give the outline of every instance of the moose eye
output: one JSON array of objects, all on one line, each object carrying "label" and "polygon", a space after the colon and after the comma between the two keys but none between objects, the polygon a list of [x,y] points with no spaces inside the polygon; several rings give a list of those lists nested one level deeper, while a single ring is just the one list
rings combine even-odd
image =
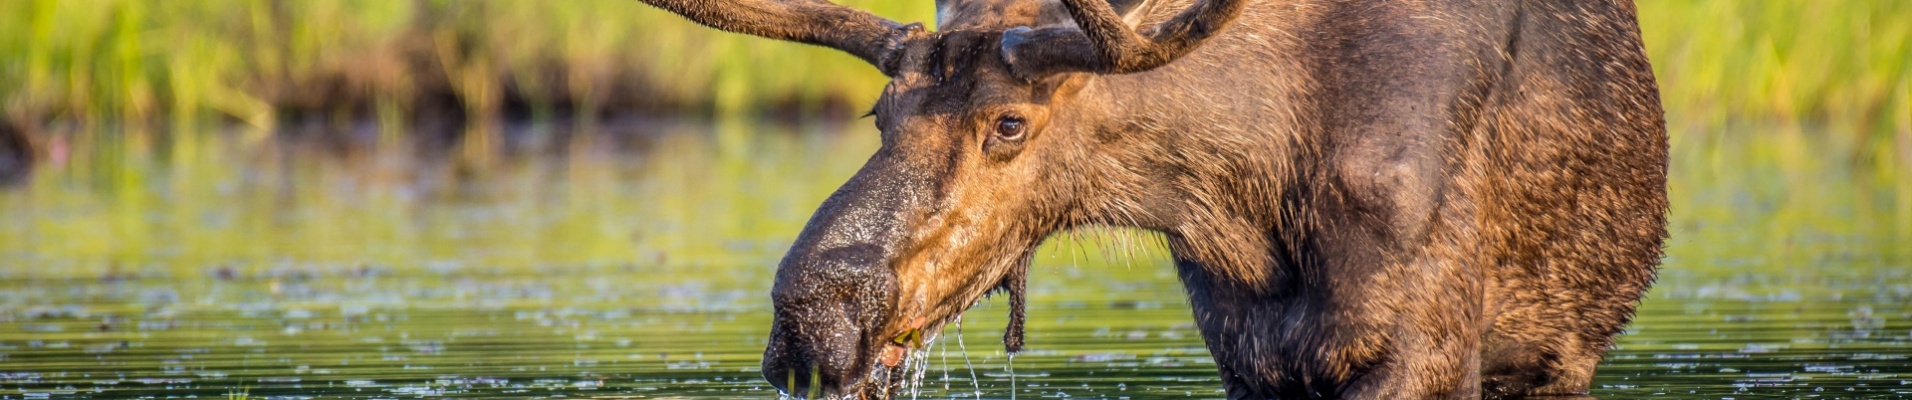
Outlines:
[{"label": "moose eye", "polygon": [[998,119],[996,125],[996,135],[1001,138],[1006,139],[1020,139],[1024,133],[1027,124],[1025,120],[1018,116],[1005,116]]}]

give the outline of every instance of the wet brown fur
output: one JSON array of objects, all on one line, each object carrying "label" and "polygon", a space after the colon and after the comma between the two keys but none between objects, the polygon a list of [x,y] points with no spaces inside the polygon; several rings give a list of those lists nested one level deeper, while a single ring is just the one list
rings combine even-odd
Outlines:
[{"label": "wet brown fur", "polygon": [[[786,391],[780,374],[819,368],[828,393],[885,396],[896,376],[868,361],[893,336],[916,328],[934,332],[992,289],[1020,286],[1031,249],[1056,232],[1098,225],[1138,227],[1164,233],[1230,398],[1467,398],[1584,394],[1597,364],[1653,279],[1664,235],[1666,141],[1656,86],[1643,52],[1630,1],[1447,1],[1213,0],[1195,5],[1223,10],[1195,13],[1187,0],[1152,0],[1122,15],[1052,0],[945,0],[937,33],[874,23],[861,35],[891,42],[845,49],[875,63],[894,79],[875,108],[884,144],[862,171],[821,207],[781,265],[773,296],[779,313],[764,364],[767,377]],[[1134,37],[1102,39],[1084,24],[1135,24]],[[1004,115],[1028,120],[1027,135],[1007,140],[995,130]],[[1177,31],[1214,31],[1208,40],[1175,41]],[[1094,40],[1131,43],[1084,49]]]}]

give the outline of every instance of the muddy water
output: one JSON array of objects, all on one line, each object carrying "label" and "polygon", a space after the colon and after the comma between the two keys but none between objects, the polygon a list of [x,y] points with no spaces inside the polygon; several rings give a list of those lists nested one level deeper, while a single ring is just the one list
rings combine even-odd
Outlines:
[{"label": "muddy water", "polygon": [[[579,397],[762,398],[772,394],[756,370],[769,320],[768,286],[775,262],[815,206],[873,151],[877,137],[864,126],[731,123],[647,123],[586,133],[546,126],[513,126],[447,143],[367,128],[331,131],[76,132],[51,142],[52,155],[25,182],[0,190],[0,398],[243,397]],[[1797,130],[1722,133],[1695,129],[1675,134],[1673,234],[1665,269],[1632,328],[1601,367],[1594,395],[1610,398],[1912,398],[1912,182],[1891,153],[1841,141],[1838,134]],[[906,397],[1174,398],[1219,396],[1218,380],[1157,239],[1137,233],[1091,233],[1050,241],[1032,273],[1028,347],[1008,365],[999,341],[1006,314],[1001,299],[985,301],[923,354],[922,385]]]}]

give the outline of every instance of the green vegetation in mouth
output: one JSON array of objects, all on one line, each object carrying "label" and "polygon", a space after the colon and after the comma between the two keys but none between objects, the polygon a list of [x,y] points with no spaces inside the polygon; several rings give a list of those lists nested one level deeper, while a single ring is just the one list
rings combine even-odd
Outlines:
[{"label": "green vegetation in mouth", "polygon": [[810,368],[810,384],[807,399],[819,399],[821,391],[820,368],[814,368]]},{"label": "green vegetation in mouth", "polygon": [[892,340],[892,343],[911,349],[915,349],[922,346],[923,337],[921,328],[914,328],[906,331],[900,334]]}]

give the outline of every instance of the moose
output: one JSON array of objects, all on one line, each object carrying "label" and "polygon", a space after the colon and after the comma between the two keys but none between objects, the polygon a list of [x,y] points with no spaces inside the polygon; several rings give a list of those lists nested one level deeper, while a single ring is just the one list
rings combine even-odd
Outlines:
[{"label": "moose", "polygon": [[640,0],[719,30],[836,48],[866,61],[891,78],[872,110],[882,145],[860,170],[821,205],[777,267],[771,298],[775,312],[762,365],[762,374],[783,394],[886,399],[903,383],[901,359],[988,293],[1006,292],[1014,309],[1005,343],[1012,352],[1022,345],[1022,290],[1034,248],[1051,235],[1090,226],[1133,227],[1162,234],[1229,398],[1459,399],[1585,394],[1597,365],[1654,279],[1665,239],[1667,141],[1658,92],[1630,0],[937,0],[936,31],[820,0]]}]

